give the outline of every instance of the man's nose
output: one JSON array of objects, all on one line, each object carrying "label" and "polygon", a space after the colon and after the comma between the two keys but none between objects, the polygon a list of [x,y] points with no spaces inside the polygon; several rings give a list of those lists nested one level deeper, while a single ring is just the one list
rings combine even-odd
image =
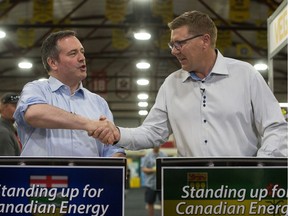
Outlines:
[{"label": "man's nose", "polygon": [[79,61],[85,61],[85,57],[84,53],[80,53],[79,56]]}]

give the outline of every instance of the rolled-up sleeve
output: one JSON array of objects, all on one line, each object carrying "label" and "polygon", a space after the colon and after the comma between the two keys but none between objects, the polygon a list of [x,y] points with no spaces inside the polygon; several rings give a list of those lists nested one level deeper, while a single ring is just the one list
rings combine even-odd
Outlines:
[{"label": "rolled-up sleeve", "polygon": [[18,102],[17,107],[14,114],[14,118],[17,124],[26,124],[24,117],[26,111],[29,106],[35,104],[46,104],[47,102],[45,98],[45,96],[41,90],[32,82],[25,85],[22,91],[20,99]]}]

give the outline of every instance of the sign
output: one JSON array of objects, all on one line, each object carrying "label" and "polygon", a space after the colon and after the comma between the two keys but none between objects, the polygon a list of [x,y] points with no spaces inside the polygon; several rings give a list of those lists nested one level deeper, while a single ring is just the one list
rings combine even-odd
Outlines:
[{"label": "sign", "polygon": [[[268,19],[269,37],[269,54],[271,54],[279,47],[283,44],[287,43],[288,37],[288,3],[286,3],[286,4],[277,15],[275,18],[272,17]],[[284,6],[284,1],[283,4]]]},{"label": "sign", "polygon": [[162,215],[176,216],[181,215],[247,215],[288,215],[288,209],[287,172],[287,166],[260,166],[256,164],[252,166],[241,165],[241,163],[235,166],[224,166],[226,165],[216,166],[208,164],[206,166],[192,165],[194,160],[190,160],[190,165],[180,166],[162,166],[161,170],[162,184]]},{"label": "sign", "polygon": [[45,23],[52,22],[53,20],[53,8],[54,0],[33,0],[33,18],[34,22],[39,23]]},{"label": "sign", "polygon": [[125,167],[110,166],[106,165],[102,166],[93,165],[75,166],[54,166],[50,165],[46,166],[34,166],[27,165],[23,166],[9,165],[0,165],[1,172],[6,174],[0,176],[0,215],[7,215],[72,215],[107,216],[124,215],[124,203]]},{"label": "sign", "polygon": [[230,0],[229,3],[230,8],[229,19],[233,22],[243,22],[248,20],[250,16],[249,10],[250,6],[250,0]]},{"label": "sign", "polygon": [[113,23],[117,23],[122,22],[125,18],[128,2],[129,1],[123,0],[106,0],[105,14],[106,18],[112,22]]},{"label": "sign", "polygon": [[116,73],[116,96],[117,96],[122,99],[128,98],[130,96],[131,92],[131,75],[130,73],[124,74],[119,75],[121,74]]}]

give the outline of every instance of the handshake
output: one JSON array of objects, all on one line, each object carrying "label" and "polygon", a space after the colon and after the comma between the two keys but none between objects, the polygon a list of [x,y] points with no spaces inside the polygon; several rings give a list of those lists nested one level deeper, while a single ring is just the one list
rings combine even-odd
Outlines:
[{"label": "handshake", "polygon": [[101,116],[99,120],[100,121],[92,121],[93,127],[94,129],[92,130],[88,130],[88,135],[93,137],[101,141],[102,143],[107,144],[113,144],[118,141],[119,141],[120,137],[120,132],[118,128],[114,125],[114,123],[108,120],[107,120],[105,116]]}]

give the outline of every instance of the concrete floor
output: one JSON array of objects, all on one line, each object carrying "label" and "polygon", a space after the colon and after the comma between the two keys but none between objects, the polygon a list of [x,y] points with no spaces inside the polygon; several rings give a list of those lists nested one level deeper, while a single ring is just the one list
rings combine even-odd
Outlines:
[{"label": "concrete floor", "polygon": [[[147,211],[145,207],[144,194],[145,190],[146,189],[142,188],[133,189],[128,189],[126,194],[125,207],[125,216],[146,216],[148,215]],[[159,203],[157,202],[155,206],[155,216],[161,216],[161,207]]]}]

